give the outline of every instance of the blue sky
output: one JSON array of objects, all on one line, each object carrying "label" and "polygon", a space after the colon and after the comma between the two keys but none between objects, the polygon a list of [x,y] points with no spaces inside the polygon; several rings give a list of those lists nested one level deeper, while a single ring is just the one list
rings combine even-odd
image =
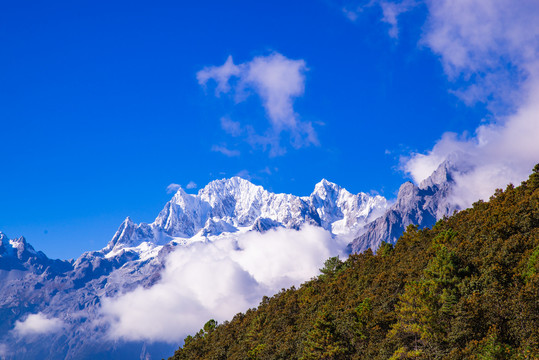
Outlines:
[{"label": "blue sky", "polygon": [[[400,159],[421,154],[437,155],[443,133],[471,134],[494,115],[488,101],[473,101],[457,93],[480,70],[460,64],[427,38],[431,5],[416,3],[398,13],[397,36],[382,6],[364,7],[360,4],[312,0],[257,2],[249,1],[161,2],[125,1],[3,2],[0,11],[0,132],[1,136],[0,229],[11,237],[25,236],[27,240],[50,257],[71,258],[106,245],[126,215],[138,222],[152,222],[171,195],[167,193],[167,185],[195,183],[200,187],[212,180],[239,174],[273,191],[307,196],[319,180],[326,178],[354,192],[376,192],[393,199],[401,182],[416,177],[413,169]],[[202,86],[196,75],[202,70],[223,65],[230,55],[235,65],[250,64],[255,58],[266,59],[277,54],[288,60],[304,62],[302,91],[291,98],[294,119],[301,124],[310,124],[318,142],[291,144],[292,130],[276,131],[264,106],[264,98],[253,84],[238,89],[241,80],[230,78],[230,91],[216,95],[216,82],[211,78]],[[278,137],[280,153],[253,144],[244,136],[234,136],[223,127],[223,118],[253,130],[262,137],[270,133]],[[215,150],[227,148],[229,156]]]}]

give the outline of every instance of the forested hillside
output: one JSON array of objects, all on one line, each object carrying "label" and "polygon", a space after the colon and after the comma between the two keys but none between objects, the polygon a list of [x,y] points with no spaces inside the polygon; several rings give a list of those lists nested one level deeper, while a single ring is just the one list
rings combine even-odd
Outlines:
[{"label": "forested hillside", "polygon": [[350,257],[344,262],[334,258],[328,260],[319,277],[305,283],[301,287],[284,290],[270,298],[264,298],[259,307],[237,315],[229,322],[218,325],[210,320],[200,332],[185,339],[185,345],[177,351],[171,359],[461,359],[538,359],[539,353],[539,165],[530,177],[518,187],[508,186],[505,191],[498,190],[488,202],[476,202],[474,206],[438,223],[429,231],[410,226],[394,247],[385,243],[375,255],[370,251]]}]

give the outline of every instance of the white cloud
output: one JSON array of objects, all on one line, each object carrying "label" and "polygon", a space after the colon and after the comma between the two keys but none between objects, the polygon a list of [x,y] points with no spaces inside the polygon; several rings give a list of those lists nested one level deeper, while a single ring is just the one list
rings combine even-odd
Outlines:
[{"label": "white cloud", "polygon": [[365,4],[358,6],[355,15],[373,6],[379,6],[383,14],[382,21],[391,25],[389,36],[394,37],[398,34],[397,16],[423,3],[428,11],[420,44],[431,50],[441,61],[445,73],[455,87],[449,90],[468,105],[484,102],[491,113],[487,121],[479,119],[483,123],[471,134],[444,133],[432,149],[423,153],[412,154],[403,160],[402,167],[417,183],[429,176],[441,162],[449,157],[463,172],[455,177],[456,187],[453,200],[462,207],[466,207],[480,198],[487,199],[496,188],[502,188],[510,182],[516,184],[525,179],[539,159],[539,75],[539,2],[535,0],[439,0],[407,1],[372,0]]},{"label": "white cloud", "polygon": [[384,1],[380,1],[380,6],[382,10],[383,16],[381,20],[391,26],[388,32],[389,36],[397,40],[399,34],[398,19],[399,15],[408,11],[416,5],[415,1],[407,0],[403,0],[405,1],[395,3],[395,2]]},{"label": "white cloud", "polygon": [[167,193],[174,193],[178,191],[181,187],[181,185],[174,183],[172,183],[167,186]]},{"label": "white cloud", "polygon": [[197,73],[197,79],[200,85],[205,86],[208,80],[212,79],[216,81],[217,85],[215,92],[216,96],[218,96],[222,93],[226,93],[230,91],[229,78],[240,75],[240,68],[233,63],[232,56],[229,56],[226,61],[222,66],[214,66],[206,67],[202,70]]},{"label": "white cloud", "polygon": [[[178,191],[181,187],[181,185],[180,184],[172,183],[167,186],[167,193],[174,193]],[[193,189],[197,188],[197,184],[195,182],[191,181],[184,187],[187,189]]]},{"label": "white cloud", "polygon": [[358,8],[358,10],[352,10],[345,7],[344,7],[341,9],[344,15],[351,21],[355,21],[357,20],[359,16],[358,13],[361,9],[362,8]]},{"label": "white cloud", "polygon": [[[469,89],[456,91],[469,103],[487,100],[493,96],[500,100],[509,97],[512,102],[521,97],[522,83],[530,73],[537,62],[539,25],[537,18],[539,7],[537,1],[524,0],[516,2],[508,0],[478,0],[432,1],[427,2],[429,13],[422,42],[439,55],[445,70],[450,78],[468,81]],[[511,93],[516,90],[519,96]]]},{"label": "white cloud", "polygon": [[14,331],[16,333],[20,336],[25,336],[29,335],[54,333],[63,329],[64,323],[60,319],[56,318],[49,318],[41,313],[31,314],[23,321],[17,320],[15,324]]},{"label": "white cloud", "polygon": [[[217,83],[216,95],[234,90],[236,102],[241,102],[247,98],[251,92],[256,93],[260,99],[265,110],[270,124],[269,130],[263,135],[256,133],[253,126],[246,126],[243,130],[237,122],[232,122],[225,118],[221,120],[221,125],[225,131],[234,136],[239,136],[242,132],[247,132],[248,141],[253,145],[260,145],[265,148],[269,147],[271,156],[279,155],[285,152],[281,142],[281,135],[287,133],[290,138],[291,145],[296,148],[318,144],[317,136],[310,122],[302,121],[294,110],[293,104],[295,99],[303,95],[305,87],[305,73],[307,69],[305,61],[289,59],[278,53],[274,53],[267,56],[259,56],[246,63],[235,65],[230,55],[224,65],[207,67],[197,73],[197,79],[202,86],[206,86],[207,82],[212,79]],[[238,80],[232,83],[234,79]]]},{"label": "white cloud", "polygon": [[240,123],[238,122],[225,117],[221,118],[221,128],[226,132],[232,136],[236,137],[241,135],[243,132],[243,130]]},{"label": "white cloud", "polygon": [[417,0],[388,1],[380,0],[371,0],[365,3],[357,5],[352,8],[345,7],[341,9],[343,13],[350,21],[356,21],[364,10],[377,6],[381,9],[382,13],[381,21],[389,25],[388,35],[392,38],[397,39],[399,34],[398,16],[408,11],[417,5]]},{"label": "white cloud", "polygon": [[225,146],[217,145],[213,145],[211,149],[214,152],[218,152],[228,157],[236,157],[241,155],[239,154],[241,154],[239,150],[233,150],[229,149]]},{"label": "white cloud", "polygon": [[208,243],[195,243],[190,246],[177,248],[168,258],[160,282],[148,289],[141,288],[116,298],[103,300],[103,315],[111,322],[110,335],[116,339],[179,342],[187,334],[196,332],[208,319],[213,318],[219,321],[229,319],[236,313],[257,305],[263,295],[271,295],[283,288],[298,284],[316,275],[323,263],[328,257],[338,254],[344,246],[332,239],[329,233],[318,227],[306,226],[301,230],[278,229],[264,233],[253,232]]},{"label": "white cloud", "polygon": [[496,188],[503,187],[510,182],[516,184],[525,179],[539,159],[539,44],[539,1],[442,0],[427,1],[429,13],[422,42],[438,55],[449,78],[466,82],[466,86],[455,91],[468,105],[478,101],[487,102],[492,110],[502,105],[509,113],[503,116],[495,112],[492,121],[478,127],[473,135],[459,137],[454,134],[445,133],[432,149],[424,154],[413,154],[404,164],[404,168],[417,181],[424,179],[436,166],[449,156],[466,171],[456,177],[455,201],[464,208],[480,198],[487,199]]},{"label": "white cloud", "polygon": [[446,133],[436,144],[433,149],[425,154],[415,154],[404,164],[405,170],[411,174],[416,182],[423,180],[446,158],[451,157],[453,162],[464,171],[455,177],[456,185],[453,200],[462,207],[466,207],[478,199],[488,199],[496,188],[502,188],[509,183],[518,184],[530,174],[534,164],[539,162],[539,110],[539,92],[535,92],[530,95],[529,103],[520,107],[516,114],[509,116],[507,120],[500,124],[489,124],[480,126],[472,137],[460,138],[454,134]]},{"label": "white cloud", "polygon": [[254,178],[253,177],[249,171],[245,169],[244,169],[240,171],[234,176],[236,176],[250,181]]}]

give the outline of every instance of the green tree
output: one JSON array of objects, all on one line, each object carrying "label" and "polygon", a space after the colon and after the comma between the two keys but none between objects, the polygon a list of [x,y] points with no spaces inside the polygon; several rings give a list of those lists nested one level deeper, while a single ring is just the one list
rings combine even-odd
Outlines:
[{"label": "green tree", "polygon": [[324,267],[320,269],[320,272],[324,275],[328,275],[328,276],[332,275],[336,273],[342,268],[343,264],[343,263],[339,258],[339,256],[335,256],[328,259],[324,262]]},{"label": "green tree", "polygon": [[397,320],[388,336],[397,343],[398,347],[393,356],[394,359],[403,358],[441,358],[449,351],[447,340],[453,315],[454,307],[459,298],[458,285],[460,281],[460,275],[465,275],[467,269],[462,267],[458,258],[454,252],[448,250],[446,246],[439,243],[446,242],[449,237],[454,237],[453,233],[444,232],[434,239],[434,246],[437,250],[436,255],[429,263],[424,272],[422,279],[408,283],[396,309]]},{"label": "green tree", "polygon": [[336,332],[336,327],[334,323],[334,317],[324,310],[318,317],[314,324],[312,330],[308,333],[306,346],[301,360],[332,360],[345,359],[346,351],[346,344],[341,340],[339,335]]}]

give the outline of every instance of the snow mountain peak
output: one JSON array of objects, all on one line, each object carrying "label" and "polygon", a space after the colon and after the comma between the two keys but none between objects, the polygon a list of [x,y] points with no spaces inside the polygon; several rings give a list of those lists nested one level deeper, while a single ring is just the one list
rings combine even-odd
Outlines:
[{"label": "snow mountain peak", "polygon": [[305,223],[320,226],[336,235],[355,233],[367,223],[383,213],[389,205],[386,199],[380,196],[370,196],[364,193],[352,194],[345,189],[324,179],[317,183],[311,196],[302,197],[282,193],[278,194],[267,191],[262,187],[240,177],[233,177],[225,179],[214,180],[194,194],[190,194],[180,188],[166,204],[152,224],[135,224],[128,218],[122,223],[111,241],[103,251],[107,253],[116,254],[122,249],[152,246],[161,246],[172,241],[181,244],[212,239],[224,233],[232,233],[250,231],[266,231],[272,228],[281,227],[298,229]]}]

